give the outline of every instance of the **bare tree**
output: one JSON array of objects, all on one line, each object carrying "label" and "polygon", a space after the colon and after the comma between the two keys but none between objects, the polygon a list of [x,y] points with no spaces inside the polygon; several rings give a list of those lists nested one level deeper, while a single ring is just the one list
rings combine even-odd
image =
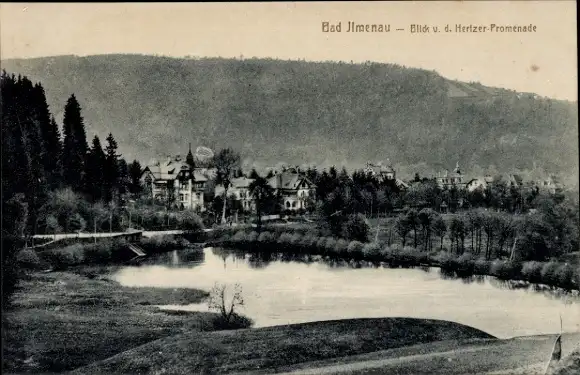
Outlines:
[{"label": "bare tree", "polygon": [[216,283],[210,292],[208,299],[208,305],[209,309],[218,312],[225,323],[228,324],[232,323],[232,318],[234,317],[236,309],[244,306],[244,300],[242,294],[242,288],[240,284],[235,284],[232,291],[231,296],[228,296],[228,287],[224,284]]}]

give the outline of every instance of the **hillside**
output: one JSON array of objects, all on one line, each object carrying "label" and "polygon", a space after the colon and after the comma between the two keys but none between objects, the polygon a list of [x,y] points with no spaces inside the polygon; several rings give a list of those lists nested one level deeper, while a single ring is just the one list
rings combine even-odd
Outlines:
[{"label": "hillside", "polygon": [[493,165],[500,171],[523,170],[536,166],[550,172],[578,173],[578,136],[576,103],[547,99],[500,89],[448,80],[433,72],[386,64],[321,63],[259,59],[242,60],[210,58],[204,59],[183,59],[136,55],[103,55],[86,57],[66,56],[2,61],[2,68],[11,73],[26,75],[34,81],[42,81],[51,109],[60,123],[67,97],[73,92],[81,102],[90,138],[94,132],[103,137],[109,130],[114,133],[125,156],[146,161],[161,154],[187,152],[187,143],[217,148],[228,145],[238,148],[249,162],[259,161],[266,165],[284,162],[295,164],[309,163],[359,166],[369,160],[391,160],[401,171],[429,173],[460,161],[466,170],[481,170]]}]

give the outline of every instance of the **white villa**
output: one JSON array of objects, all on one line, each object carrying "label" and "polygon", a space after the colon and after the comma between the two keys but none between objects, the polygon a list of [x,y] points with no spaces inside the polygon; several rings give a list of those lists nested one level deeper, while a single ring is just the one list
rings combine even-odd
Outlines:
[{"label": "white villa", "polygon": [[[250,193],[249,186],[255,180],[245,177],[239,177],[231,180],[231,185],[228,189],[228,196],[240,202],[242,208],[246,211],[250,211],[255,209],[255,201]],[[224,187],[221,185],[217,185],[215,188],[215,195],[219,196],[224,194]]]},{"label": "white villa", "polygon": [[159,201],[166,202],[170,199],[172,200],[171,204],[187,209],[204,210],[204,191],[207,183],[211,176],[211,171],[206,169],[198,168],[192,168],[189,163],[185,162],[178,156],[173,158],[169,158],[162,162],[156,161],[145,167],[141,179],[147,193],[153,198]]}]

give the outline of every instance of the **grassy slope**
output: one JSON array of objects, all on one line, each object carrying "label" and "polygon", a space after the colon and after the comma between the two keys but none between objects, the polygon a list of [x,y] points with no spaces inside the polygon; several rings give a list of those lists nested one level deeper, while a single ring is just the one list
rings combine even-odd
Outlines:
[{"label": "grassy slope", "polygon": [[385,318],[381,319],[361,319],[320,322],[254,329],[206,333],[190,332],[158,340],[107,359],[76,370],[77,374],[106,373],[155,373],[164,372],[174,374],[209,373],[220,373],[272,369],[300,363],[359,354],[416,344],[444,340],[463,340],[492,337],[484,332],[452,322],[404,318]]},{"label": "grassy slope", "polygon": [[61,371],[68,370],[105,358],[153,340],[188,330],[203,328],[207,314],[171,315],[162,312],[149,304],[182,304],[200,301],[207,293],[198,290],[186,289],[124,288],[114,282],[100,277],[92,278],[69,272],[49,273],[36,273],[22,283],[22,288],[15,298],[13,311],[3,312],[7,323],[4,340],[3,366],[5,371],[32,372]]},{"label": "grassy slope", "polygon": [[555,366],[550,375],[569,375],[580,374],[580,346],[574,352],[562,359],[560,363],[556,366]]},{"label": "grassy slope", "polygon": [[295,164],[305,162],[359,165],[369,160],[391,158],[401,175],[407,167],[406,175],[432,173],[434,168],[451,167],[459,160],[466,171],[475,165],[486,168],[492,164],[504,171],[520,168],[531,168],[533,161],[550,171],[565,171],[567,176],[577,169],[578,150],[577,107],[574,103],[518,96],[513,92],[502,90],[492,93],[482,90],[479,99],[466,101],[449,97],[449,81],[433,72],[387,64],[318,63],[264,59],[235,60],[231,59],[185,59],[132,55],[107,55],[82,57],[66,56],[47,58],[2,61],[3,69],[27,75],[33,80],[42,82],[52,111],[60,123],[65,101],[72,92],[79,98],[90,138],[95,133],[102,137],[112,130],[124,156],[146,159],[168,153],[186,153],[188,142],[214,147],[231,146],[241,150],[245,157],[272,165],[279,161]]}]

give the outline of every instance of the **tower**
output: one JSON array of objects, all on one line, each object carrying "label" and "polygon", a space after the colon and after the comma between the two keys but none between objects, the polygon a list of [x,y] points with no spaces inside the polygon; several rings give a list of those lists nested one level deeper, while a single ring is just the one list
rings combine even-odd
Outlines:
[{"label": "tower", "polygon": [[194,158],[191,149],[191,143],[189,143],[189,149],[188,153],[186,157],[186,163],[190,168],[192,171],[194,168]]}]

